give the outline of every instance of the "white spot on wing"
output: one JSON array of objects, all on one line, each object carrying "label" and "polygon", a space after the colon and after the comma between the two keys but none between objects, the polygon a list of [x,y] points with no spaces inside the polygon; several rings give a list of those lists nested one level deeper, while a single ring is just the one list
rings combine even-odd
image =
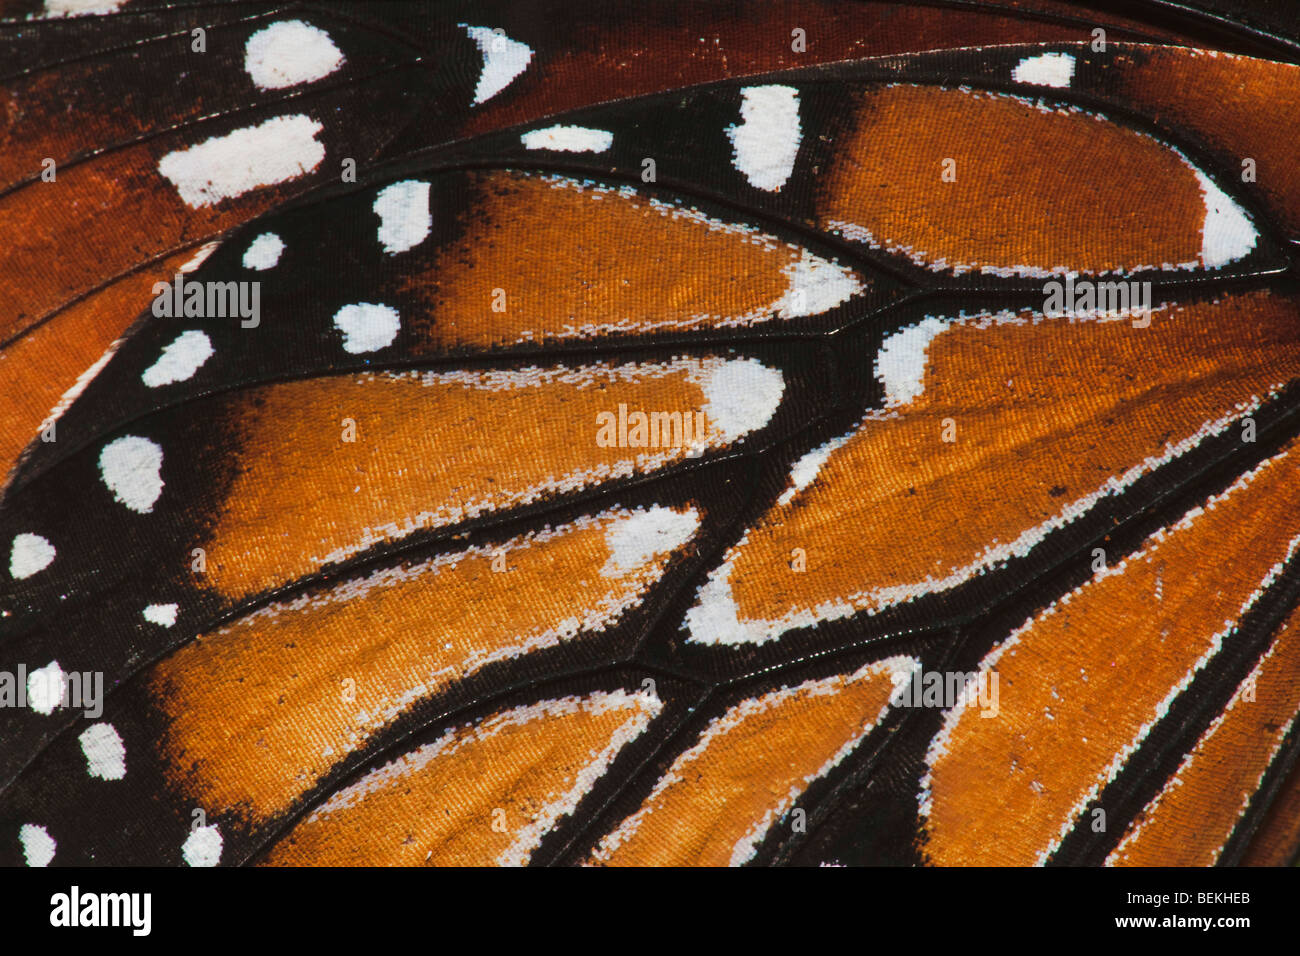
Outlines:
[{"label": "white spot on wing", "polygon": [[474,105],[481,104],[501,91],[526,69],[533,55],[530,47],[488,27],[473,27],[461,24],[471,39],[476,43],[484,59],[483,66],[474,94]]},{"label": "white spot on wing", "polygon": [[158,171],[173,184],[184,202],[195,208],[213,205],[223,200],[240,196],[257,188],[286,182],[317,168],[325,156],[325,148],[316,138],[323,128],[320,123],[302,114],[272,118],[256,126],[246,127],[167,154],[159,162]]},{"label": "white spot on wing", "polygon": [[123,779],[126,773],[125,756],[125,747],[119,734],[111,724],[104,722],[94,724],[87,728],[79,737],[81,748],[86,759],[88,772],[91,776],[106,780],[116,780]]},{"label": "white spot on wing", "polygon": [[792,174],[801,139],[798,91],[793,87],[777,85],[742,88],[741,123],[727,128],[727,134],[733,145],[733,164],[754,187],[768,191],[779,191]]},{"label": "white spot on wing", "polygon": [[1202,192],[1206,210],[1206,214],[1202,229],[1202,243],[1201,258],[1206,268],[1219,268],[1245,256],[1254,248],[1258,239],[1257,231],[1243,210],[1200,170],[1195,170],[1197,180]]},{"label": "white spot on wing", "polygon": [[276,266],[285,247],[283,240],[276,234],[267,232],[257,236],[250,244],[243,256],[242,263],[245,268],[257,271],[264,271]]},{"label": "white spot on wing", "polygon": [[703,385],[706,402],[704,408],[707,423],[720,431],[724,441],[731,442],[750,432],[767,424],[779,405],[784,389],[783,377],[779,370],[765,366],[755,359],[741,359],[723,363],[713,371]]},{"label": "white spot on wing", "polygon": [[182,846],[182,853],[185,863],[191,867],[214,867],[219,863],[223,847],[223,840],[216,824],[193,829]]},{"label": "white spot on wing", "polygon": [[29,533],[20,533],[14,537],[11,549],[9,568],[11,576],[16,580],[26,579],[47,567],[52,563],[56,555],[56,549],[47,539],[40,535]]},{"label": "white spot on wing", "polygon": [[191,330],[184,332],[163,350],[157,361],[142,373],[142,381],[151,388],[187,380],[214,354],[210,339],[203,331]]},{"label": "white spot on wing", "polygon": [[176,621],[179,606],[173,602],[168,604],[151,604],[144,608],[143,617],[151,623],[166,627],[173,627]]},{"label": "white spot on wing", "polygon": [[245,54],[245,70],[256,85],[263,90],[281,89],[320,79],[336,71],[344,61],[343,55],[325,31],[299,20],[275,23],[252,34],[247,43]]},{"label": "white spot on wing", "polygon": [[66,683],[66,678],[57,661],[52,661],[47,666],[29,672],[27,683],[27,698],[30,708],[43,715],[51,715],[62,701]]},{"label": "white spot on wing", "polygon": [[29,823],[22,826],[19,832],[19,838],[27,866],[39,868],[48,866],[54,857],[57,845],[44,826]]},{"label": "white spot on wing", "polygon": [[885,339],[878,352],[873,371],[884,387],[886,404],[891,406],[907,404],[922,394],[927,363],[927,350],[934,338],[949,326],[950,322],[927,316],[920,322],[892,334]]},{"label": "white spot on wing", "polygon": [[540,149],[567,152],[604,152],[613,145],[613,134],[607,131],[576,126],[557,125],[542,129],[534,130],[522,134],[521,140],[525,148],[532,150]]},{"label": "white spot on wing", "polygon": [[803,250],[800,259],[786,268],[789,285],[784,295],[774,306],[780,318],[817,315],[836,307],[862,291],[862,286],[851,269]]},{"label": "white spot on wing", "polygon": [[609,577],[619,576],[642,568],[653,559],[676,550],[692,538],[699,526],[699,514],[692,509],[682,512],[660,506],[655,506],[647,510],[638,509],[612,523],[605,534],[611,555],[600,574]]},{"label": "white spot on wing", "polygon": [[71,17],[111,13],[116,12],[126,0],[45,0],[44,9],[45,14],[50,17]]},{"label": "white spot on wing", "polygon": [[344,334],[343,349],[352,354],[360,354],[379,350],[391,344],[400,330],[400,314],[394,309],[385,305],[365,303],[344,306],[334,316],[334,326]]},{"label": "white spot on wing", "polygon": [[380,219],[378,238],[387,254],[394,254],[411,249],[423,241],[430,233],[432,222],[429,206],[430,183],[413,180],[407,180],[391,184],[378,193],[373,205],[373,210]]},{"label": "white spot on wing", "polygon": [[160,474],[163,457],[162,449],[153,441],[137,436],[123,436],[104,446],[99,458],[101,478],[118,502],[139,513],[149,513],[161,493],[163,482]]},{"label": "white spot on wing", "polygon": [[1075,57],[1066,53],[1047,53],[1022,59],[1012,72],[1012,79],[1017,82],[1036,85],[1063,88],[1069,87],[1075,70]]}]

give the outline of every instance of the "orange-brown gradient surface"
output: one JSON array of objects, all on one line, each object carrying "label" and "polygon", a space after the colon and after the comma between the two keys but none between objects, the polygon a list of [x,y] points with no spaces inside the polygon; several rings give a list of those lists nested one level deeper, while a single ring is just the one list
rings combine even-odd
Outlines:
[{"label": "orange-brown gradient surface", "polygon": [[1300,530],[1300,516],[1290,504],[1300,490],[1300,456],[1294,444],[1217,498],[1188,513],[1181,522],[1149,539],[1139,553],[1097,577],[1030,621],[987,660],[1000,677],[1000,714],[984,720],[976,710],[960,711],[932,748],[925,850],[932,862],[943,865],[1033,865],[1053,850],[1084,805],[1122,764],[1161,712],[1161,707],[1217,649],[1220,641],[1233,641],[1230,628],[1266,584],[1276,565],[1285,560]]},{"label": "orange-brown gradient surface", "polygon": [[563,815],[589,784],[584,775],[603,771],[605,762],[640,732],[657,709],[657,702],[639,694],[614,694],[550,702],[497,715],[478,726],[454,730],[437,743],[404,756],[340,794],[295,827],[268,853],[267,865],[367,866],[424,865],[476,866],[525,862],[540,836],[554,819]]},{"label": "orange-brown gradient surface", "polygon": [[[889,587],[920,595],[962,569],[979,563],[986,549],[1013,541],[1063,515],[1063,509],[1212,423],[1292,380],[1300,368],[1300,319],[1293,301],[1265,294],[1222,297],[1220,301],[1154,311],[1149,328],[1135,328],[1129,321],[1081,322],[1051,319],[1029,324],[956,323],[929,342],[922,394],[907,403],[865,421],[843,446],[831,452],[813,484],[764,516],[734,551],[730,582],[741,620],[774,621],[836,601],[867,611],[895,598],[878,593]],[[806,572],[791,573],[788,562],[795,547],[807,551]],[[954,422],[956,442],[942,441],[946,419]],[[899,547],[899,528],[907,529],[908,547]]]},{"label": "orange-brown gradient surface", "polygon": [[[819,224],[854,238],[854,230],[866,230],[875,242],[938,271],[977,270],[985,267],[1105,273],[1199,262],[1206,208],[1193,170],[1172,150],[1147,136],[1082,111],[1044,108],[1019,97],[961,89],[897,85],[857,93],[850,133],[841,137],[819,193]],[[953,160],[954,181],[943,180],[946,160]]]},{"label": "orange-brown gradient surface", "polygon": [[[255,593],[312,572],[326,563],[424,528],[434,528],[618,476],[644,472],[687,457],[688,447],[644,448],[598,447],[596,415],[616,411],[621,402],[634,409],[702,411],[707,403],[703,382],[713,359],[663,365],[537,370],[507,381],[493,372],[421,377],[420,373],[349,376],[315,379],[249,390],[232,410],[240,437],[240,466],[208,542],[208,583],[230,597]],[[723,438],[710,422],[705,448],[721,447]],[[318,501],[334,502],[333,520],[321,522]],[[345,417],[355,423],[355,442],[344,441]]]},{"label": "orange-brown gradient surface", "polygon": [[[412,291],[426,310],[414,323],[420,337],[419,350],[435,353],[447,347],[486,347],[604,335],[735,327],[788,318],[791,274],[803,250],[756,231],[706,218],[696,212],[637,196],[633,191],[591,186],[564,178],[495,171],[470,175],[469,204],[472,214],[460,239],[441,248],[431,264],[403,282],[402,292]],[[492,310],[498,288],[505,293],[505,311]]]},{"label": "orange-brown gradient surface", "polygon": [[154,667],[149,683],[168,722],[162,750],[174,783],[205,806],[231,807],[257,821],[282,812],[333,768],[396,718],[488,664],[593,634],[615,622],[663,572],[672,553],[657,553],[635,567],[612,566],[611,534],[630,513],[613,512],[542,535],[516,539],[500,549],[469,551],[421,565],[391,569],[321,594],[271,606],[182,648]]}]

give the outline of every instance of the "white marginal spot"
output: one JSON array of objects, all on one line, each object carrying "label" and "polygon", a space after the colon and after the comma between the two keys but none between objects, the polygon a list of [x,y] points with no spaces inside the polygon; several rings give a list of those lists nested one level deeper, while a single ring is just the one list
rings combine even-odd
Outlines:
[{"label": "white marginal spot", "polygon": [[430,233],[432,222],[429,206],[430,183],[414,180],[406,180],[391,184],[379,192],[373,204],[373,210],[380,219],[378,238],[384,249],[390,255],[411,249],[423,241]]},{"label": "white marginal spot", "polygon": [[143,617],[149,622],[165,627],[173,627],[177,618],[178,606],[175,602],[167,604],[152,604],[145,607],[143,611]]},{"label": "white marginal spot", "polygon": [[44,9],[45,15],[49,17],[72,17],[114,13],[122,6],[125,0],[45,0]]},{"label": "white marginal spot", "polygon": [[325,158],[325,148],[316,138],[324,126],[306,115],[297,114],[272,118],[256,126],[246,127],[167,154],[159,162],[158,171],[174,185],[184,202],[195,208],[213,205],[223,200],[240,196],[257,188],[289,181],[316,169]]},{"label": "white marginal spot", "polygon": [[263,90],[281,89],[321,79],[337,70],[345,60],[342,53],[325,31],[299,20],[276,22],[252,34],[247,43],[245,54],[245,70],[256,85]]},{"label": "white marginal spot", "polygon": [[29,823],[22,826],[19,832],[19,837],[27,867],[45,868],[54,858],[57,845],[44,826]]},{"label": "white marginal spot", "polygon": [[11,576],[16,580],[26,579],[47,567],[53,562],[56,555],[56,549],[45,537],[31,533],[20,533],[14,537],[11,548],[9,568]]},{"label": "white marginal spot", "polygon": [[29,672],[27,683],[27,698],[30,707],[37,712],[47,716],[53,713],[63,700],[66,684],[66,678],[57,661],[52,661],[47,666]]},{"label": "white marginal spot", "polygon": [[192,868],[207,867],[214,867],[219,863],[223,847],[223,840],[217,825],[207,825],[192,830],[182,846],[182,853],[185,863]]},{"label": "white marginal spot", "polygon": [[478,47],[484,59],[482,70],[475,90],[473,103],[477,105],[486,101],[501,91],[526,69],[533,55],[532,49],[525,44],[510,38],[502,32],[486,27],[460,24]]},{"label": "white marginal spot", "polygon": [[1069,87],[1077,64],[1072,54],[1056,52],[1023,58],[1012,72],[1012,79],[1017,82],[1036,85],[1063,88]]},{"label": "white marginal spot", "polygon": [[250,244],[244,254],[242,261],[244,268],[257,271],[264,271],[274,267],[278,263],[279,259],[285,248],[284,242],[277,234],[267,232],[257,236]]},{"label": "white marginal spot", "polygon": [[707,423],[719,430],[725,442],[730,443],[744,435],[767,424],[779,405],[784,391],[783,376],[779,370],[765,366],[757,360],[751,358],[727,361],[715,368],[702,384],[706,401],[704,408]]},{"label": "white marginal spot", "polygon": [[789,280],[789,285],[782,298],[773,306],[779,317],[786,318],[816,315],[834,308],[861,292],[863,288],[856,274],[851,269],[813,254],[805,249],[798,260],[785,268],[785,274]]},{"label": "white marginal spot", "polygon": [[361,354],[385,348],[393,342],[401,328],[400,317],[398,311],[386,305],[367,303],[346,305],[334,315],[334,326],[344,334],[343,349],[351,354]]},{"label": "white marginal spot", "polygon": [[800,122],[798,89],[780,84],[742,88],[741,124],[728,127],[726,132],[733,146],[733,164],[754,187],[767,191],[779,191],[792,174],[802,136]]},{"label": "white marginal spot", "polygon": [[607,131],[576,126],[557,125],[541,129],[533,130],[522,134],[521,140],[525,148],[532,150],[547,150],[569,152],[604,152],[613,145],[613,134]]},{"label": "white marginal spot", "polygon": [[642,569],[652,559],[675,551],[692,538],[698,529],[700,521],[698,513],[693,509],[679,511],[655,505],[648,510],[638,509],[611,522],[605,533],[611,556],[601,571],[602,576],[613,577]]},{"label": "white marginal spot", "polygon": [[921,395],[924,389],[924,377],[927,365],[927,350],[933,339],[952,325],[950,321],[927,316],[920,322],[889,335],[882,343],[874,363],[873,372],[884,387],[886,404],[892,406],[907,404]]},{"label": "white marginal spot", "polygon": [[150,513],[163,488],[161,473],[163,452],[155,442],[139,436],[123,436],[104,446],[99,458],[100,477],[118,502],[139,513]]},{"label": "white marginal spot", "polygon": [[79,737],[81,748],[86,759],[88,772],[91,776],[106,780],[120,780],[126,776],[125,749],[122,739],[114,727],[110,723],[102,722],[91,725]]},{"label": "white marginal spot", "polygon": [[1258,232],[1243,210],[1200,170],[1193,167],[1204,198],[1206,214],[1202,229],[1202,241],[1201,258],[1205,268],[1219,268],[1243,257],[1253,250],[1258,239]]},{"label": "white marginal spot", "polygon": [[145,385],[152,388],[188,380],[214,353],[210,338],[202,331],[190,330],[184,332],[169,345],[165,347],[156,362],[143,372],[141,378]]}]

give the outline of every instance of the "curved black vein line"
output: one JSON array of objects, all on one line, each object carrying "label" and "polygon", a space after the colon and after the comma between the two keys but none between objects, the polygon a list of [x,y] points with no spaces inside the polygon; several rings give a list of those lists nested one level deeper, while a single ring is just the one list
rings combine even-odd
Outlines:
[{"label": "curved black vein line", "polygon": [[[0,73],[0,83],[6,84],[45,72],[53,72],[84,61],[105,58],[154,44],[190,36],[189,30],[170,33],[156,33],[125,43],[93,50],[77,55],[53,60],[12,73]],[[229,20],[209,24],[203,29],[212,30],[238,26],[281,15],[301,5],[293,2],[287,6],[277,8],[269,7],[267,11]],[[66,24],[73,21],[85,21],[103,18],[105,14],[91,14],[86,16],[49,18],[42,20],[0,21],[0,32],[4,27],[16,25],[29,28],[33,25],[44,23]],[[171,7],[153,11],[173,13],[185,9],[225,8],[228,4],[209,4],[183,8]],[[119,10],[114,13],[121,16],[142,16],[142,11]],[[86,23],[85,33],[91,33],[90,24]]]}]

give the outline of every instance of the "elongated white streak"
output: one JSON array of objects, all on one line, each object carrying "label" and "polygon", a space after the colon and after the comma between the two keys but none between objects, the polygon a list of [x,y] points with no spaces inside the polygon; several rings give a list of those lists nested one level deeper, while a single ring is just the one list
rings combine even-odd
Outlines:
[{"label": "elongated white streak", "polygon": [[200,208],[241,196],[255,189],[287,182],[316,169],[325,158],[325,148],[317,139],[323,125],[302,113],[272,118],[256,126],[246,127],[167,154],[159,162],[158,171],[174,185],[183,201],[193,208]]},{"label": "elongated white streak", "polygon": [[60,419],[111,360],[124,340],[117,338],[93,364],[80,374],[72,386],[64,392],[55,406],[41,423],[37,430],[37,434],[45,433],[52,425]]},{"label": "elongated white streak", "polygon": [[557,125],[542,129],[532,130],[521,135],[522,144],[529,150],[546,150],[566,152],[604,152],[613,145],[613,134],[607,131],[576,126]]},{"label": "elongated white streak", "polygon": [[45,15],[52,18],[73,17],[108,14],[116,12],[127,0],[45,0],[44,9]]}]

